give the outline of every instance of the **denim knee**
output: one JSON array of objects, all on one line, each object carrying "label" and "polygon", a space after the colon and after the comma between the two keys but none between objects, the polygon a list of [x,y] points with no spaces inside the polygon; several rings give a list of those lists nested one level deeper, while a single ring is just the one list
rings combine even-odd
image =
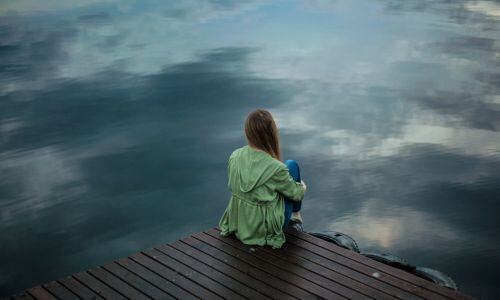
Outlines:
[{"label": "denim knee", "polygon": [[287,160],[286,159],[285,164],[289,170],[290,174],[294,179],[295,181],[299,181],[301,180],[300,176],[300,172],[298,164],[295,160]]},{"label": "denim knee", "polygon": [[294,160],[293,160],[289,159],[291,160],[286,160],[285,162],[285,166],[286,164],[288,168],[292,167],[293,168],[298,167],[298,163]]}]

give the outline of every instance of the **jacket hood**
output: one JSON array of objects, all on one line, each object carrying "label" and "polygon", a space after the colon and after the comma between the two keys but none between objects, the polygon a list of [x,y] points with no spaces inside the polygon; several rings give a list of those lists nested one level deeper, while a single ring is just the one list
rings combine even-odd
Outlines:
[{"label": "jacket hood", "polygon": [[232,172],[240,184],[240,190],[246,193],[260,186],[269,180],[278,170],[280,166],[279,161],[263,151],[257,150],[247,145],[241,148],[240,148],[231,155],[231,164]]}]

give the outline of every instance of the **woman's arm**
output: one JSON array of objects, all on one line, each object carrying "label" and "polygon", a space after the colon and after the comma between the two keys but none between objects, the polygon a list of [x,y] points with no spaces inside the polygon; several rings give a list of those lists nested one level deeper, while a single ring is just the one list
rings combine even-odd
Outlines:
[{"label": "woman's arm", "polygon": [[303,199],[305,192],[305,184],[300,183],[295,181],[290,174],[288,168],[284,165],[279,168],[277,172],[273,175],[272,180],[273,181],[275,190],[291,200],[297,201],[301,201]]}]

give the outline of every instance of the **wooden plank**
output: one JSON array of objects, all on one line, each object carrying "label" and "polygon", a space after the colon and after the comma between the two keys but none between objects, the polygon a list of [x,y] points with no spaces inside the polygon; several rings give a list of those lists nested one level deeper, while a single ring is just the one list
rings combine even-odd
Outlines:
[{"label": "wooden plank", "polygon": [[181,241],[177,241],[168,245],[199,261],[211,266],[220,272],[230,277],[267,296],[274,299],[297,299],[294,297],[284,293],[265,282],[250,276],[242,270],[233,265],[227,263],[227,261],[222,261],[207,254]]},{"label": "wooden plank", "polygon": [[[256,248],[242,243],[236,239],[220,236],[218,231],[214,230],[210,230],[205,232],[210,236],[257,257],[265,260],[270,263],[287,268],[299,275],[305,277],[319,285],[325,288],[333,290],[341,291],[345,289],[349,289],[350,293],[342,295],[349,297],[353,290],[358,291],[368,297],[374,297],[378,299],[396,299],[392,295],[384,293],[371,287],[338,273],[332,271],[325,268],[319,264],[315,264],[299,257],[290,255],[281,249],[270,249],[266,247],[260,247]],[[338,289],[339,284],[342,284]],[[253,251],[249,249],[255,249]],[[410,297],[405,299],[411,299]]]},{"label": "wooden plank", "polygon": [[136,255],[131,256],[132,259],[146,267],[166,279],[176,284],[197,297],[204,298],[220,299],[220,297],[208,290],[192,281],[180,274],[165,266],[156,260],[150,257],[143,253],[135,254]]},{"label": "wooden plank", "polygon": [[[301,277],[296,278],[291,276],[288,272],[277,270],[271,268],[273,273],[270,273],[266,264],[260,264],[255,258],[249,259],[248,257],[244,259],[228,254],[221,250],[195,238],[189,237],[181,240],[192,246],[212,256],[225,261],[252,276],[268,283],[274,287],[301,299],[313,299],[318,297],[319,295],[311,291],[312,287],[312,283],[304,281]],[[334,299],[343,298],[338,295],[333,294],[328,291],[324,293],[324,289],[316,292],[323,294],[327,294]],[[303,287],[299,285],[303,283]]]},{"label": "wooden plank", "polygon": [[118,260],[117,263],[128,270],[136,274],[145,280],[156,286],[158,288],[169,294],[173,297],[179,299],[198,299],[198,298],[171,282],[138,263],[131,259],[127,258]]},{"label": "wooden plank", "polygon": [[268,298],[264,295],[259,293],[253,289],[238,281],[232,278],[212,267],[199,261],[176,249],[167,244],[155,247],[160,251],[179,261],[210,278],[222,284],[232,290],[237,292],[243,296],[250,299],[259,299]]},{"label": "wooden plank", "polygon": [[35,300],[34,298],[25,291],[24,291],[20,293],[12,296],[10,297],[16,300]]},{"label": "wooden plank", "polygon": [[[341,264],[337,261],[331,260],[324,256],[319,255],[314,252],[314,249],[304,249],[290,242],[281,250],[286,255],[290,255],[302,260],[308,261],[321,266],[318,270],[325,274],[325,275],[331,272],[338,272],[343,274],[360,282],[385,293],[388,293],[400,299],[409,299],[436,298],[436,295],[430,292],[425,292],[420,295],[415,295],[415,286],[412,286],[405,282],[403,282],[399,285],[400,280],[389,280],[386,282],[386,277],[382,276],[378,278],[373,276],[377,271],[374,269],[364,268],[361,270],[349,267]],[[390,285],[389,283],[393,283],[395,285]]]},{"label": "wooden plank", "polygon": [[218,228],[213,228],[171,243],[152,248],[123,259],[26,290],[22,293],[2,299],[50,300],[55,299],[197,299],[315,299],[319,298],[336,299],[382,299],[387,300],[404,299],[419,300],[472,299],[472,297],[445,288],[402,270],[388,266],[305,233],[290,229],[285,232],[287,241],[281,249],[272,249],[268,245],[264,247],[245,245],[233,237],[222,237]]},{"label": "wooden plank", "polygon": [[80,298],[86,300],[97,299],[95,300],[103,299],[103,298],[85,286],[77,280],[74,278],[70,276],[57,280],[68,289],[70,290]]},{"label": "wooden plank", "polygon": [[101,267],[96,267],[88,270],[89,273],[103,282],[127,298],[132,299],[150,299],[148,297],[138,290],[134,288],[119,278],[115,276]]},{"label": "wooden plank", "polygon": [[74,274],[73,277],[86,286],[104,298],[109,299],[125,299],[122,295],[117,292],[109,287],[99,280],[92,276],[86,272],[79,272],[81,273]]},{"label": "wooden plank", "polygon": [[[370,266],[340,254],[334,250],[345,252],[352,252],[350,251],[329,243],[320,239],[316,242],[320,243],[324,242],[331,245],[323,245],[325,246],[329,246],[330,250],[313,243],[315,240],[306,241],[291,234],[287,239],[290,243],[302,248],[309,250],[311,252],[331,261],[324,265],[330,268],[335,268],[340,264],[350,269],[352,269],[370,276],[375,273],[379,275],[376,279],[387,283],[405,290],[413,294],[429,299],[446,299],[447,297],[436,293],[433,289],[425,289],[416,285],[415,283],[409,282],[398,277],[387,273],[375,266]],[[360,255],[356,253],[348,253],[349,256],[355,257]],[[386,268],[388,266],[378,263]]]},{"label": "wooden plank", "polygon": [[198,239],[228,254],[242,259],[250,263],[256,267],[271,274],[275,274],[284,280],[308,291],[315,295],[329,299],[334,298],[367,299],[371,299],[367,296],[363,295],[352,289],[346,287],[335,282],[331,282],[331,289],[326,288],[318,284],[317,280],[322,280],[321,277],[304,269],[288,263],[281,261],[281,264],[277,259],[266,260],[260,257],[234,247],[220,240],[214,238],[203,233],[193,235]]},{"label": "wooden plank", "polygon": [[[365,284],[370,284],[375,287],[382,286],[387,291],[392,290],[394,294],[400,296],[405,299],[405,295],[400,295],[393,289],[396,288],[405,292],[424,298],[431,299],[445,299],[447,298],[428,290],[423,289],[415,285],[408,282],[384,273],[379,270],[359,263],[317,246],[305,243],[299,239],[298,241],[292,237],[288,238],[288,239],[289,245],[287,246],[293,254],[297,251],[298,255],[313,262],[320,263],[325,267],[332,270],[350,272],[350,270],[358,271],[355,273],[350,273],[352,276],[361,280],[365,279]],[[308,250],[299,252],[296,248]],[[373,276],[376,272],[378,276]]]},{"label": "wooden plank", "polygon": [[36,286],[27,290],[28,293],[36,299],[39,300],[58,300],[53,295],[42,287],[40,286]]},{"label": "wooden plank", "polygon": [[[304,246],[306,247],[312,244],[322,248],[331,254],[337,254],[338,256],[342,256],[349,259],[347,263],[352,265],[356,262],[360,263],[377,270],[382,275],[378,278],[382,278],[385,275],[389,275],[393,277],[398,278],[402,281],[405,281],[410,284],[413,288],[412,292],[424,291],[428,291],[439,294],[445,297],[455,299],[473,299],[473,298],[438,285],[411,274],[405,271],[395,268],[389,266],[373,260],[343,248],[337,246],[308,234],[299,232],[294,230],[290,230],[286,232],[291,236],[293,236],[305,242]],[[424,289],[419,289],[418,287],[422,288]]]},{"label": "wooden plank", "polygon": [[[289,246],[294,254],[305,258],[317,263],[321,263],[326,267],[333,270],[338,270],[343,269],[350,270],[354,270],[371,278],[371,279],[364,282],[371,282],[376,286],[382,283],[386,283],[417,296],[429,299],[446,299],[445,297],[428,290],[423,289],[415,285],[396,277],[386,274],[375,268],[362,264],[340,255],[335,252],[327,250],[311,243],[306,242],[293,236],[287,237],[289,244]],[[307,250],[306,252],[298,250],[294,246]],[[377,273],[377,277],[372,276]],[[356,276],[354,272],[352,276]],[[340,247],[333,245],[338,248]]]},{"label": "wooden plank", "polygon": [[42,286],[56,297],[60,299],[77,300],[79,300],[79,297],[78,297],[69,290],[56,281],[55,281],[47,283]]},{"label": "wooden plank", "polygon": [[167,298],[172,299],[174,298],[164,292],[153,285],[144,280],[135,274],[129,271],[116,263],[111,263],[102,267],[106,270],[127,283],[144,294],[154,299],[159,299],[159,298],[163,299]]},{"label": "wooden plank", "polygon": [[[222,268],[226,274],[235,275],[237,276],[233,270],[237,270],[252,279],[248,281],[248,284],[259,284],[259,291],[263,291],[267,295],[273,298],[293,298],[300,297],[304,295],[299,296],[293,295],[293,286],[291,286],[285,282],[258,269],[254,268],[250,265],[225,254],[216,249],[211,247],[200,241],[191,237],[181,239],[181,243],[182,243],[189,248],[193,248],[209,257],[225,264]],[[179,245],[172,244],[180,250],[183,248]],[[306,293],[304,294],[308,297],[313,295]],[[298,290],[299,293],[303,294],[305,292]],[[280,294],[281,296],[277,297],[273,295]],[[291,290],[286,288],[291,287]]]},{"label": "wooden plank", "polygon": [[164,253],[156,249],[152,249],[143,252],[163,264],[169,267],[193,281],[223,298],[230,299],[245,299],[245,298],[217,282],[193,269],[188,267],[182,263],[181,263],[170,257]]}]

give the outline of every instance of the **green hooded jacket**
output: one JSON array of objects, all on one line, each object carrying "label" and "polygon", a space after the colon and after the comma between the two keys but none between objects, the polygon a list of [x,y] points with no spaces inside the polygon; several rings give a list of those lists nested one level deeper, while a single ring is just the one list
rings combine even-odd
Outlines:
[{"label": "green hooded jacket", "polygon": [[296,201],[302,201],[305,191],[303,186],[292,178],[285,164],[266,153],[246,145],[233,151],[228,160],[228,186],[231,192],[231,198],[219,222],[220,234],[224,236],[234,233],[239,240],[246,244],[255,245],[270,245],[274,248],[280,248],[286,240],[282,229],[284,222],[284,197]]}]

